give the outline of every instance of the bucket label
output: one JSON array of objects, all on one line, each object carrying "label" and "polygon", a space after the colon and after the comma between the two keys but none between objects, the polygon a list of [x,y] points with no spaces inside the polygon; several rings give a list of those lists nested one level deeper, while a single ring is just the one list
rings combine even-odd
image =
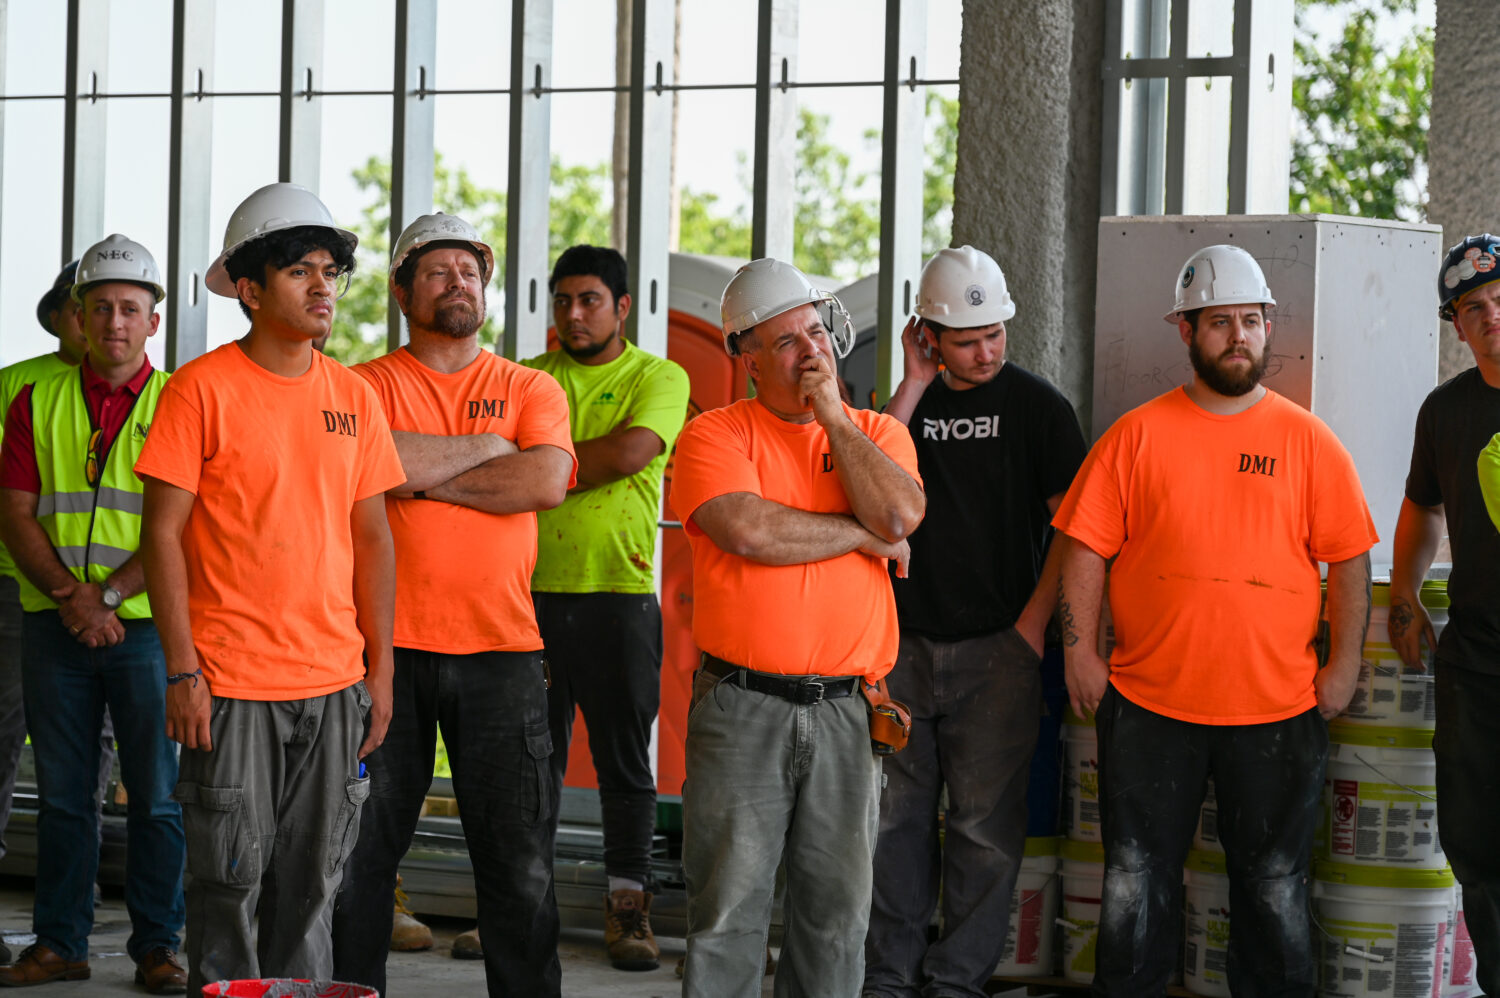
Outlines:
[{"label": "bucket label", "polygon": [[1226,900],[1212,897],[1213,892],[1190,888],[1185,891],[1186,922],[1184,976],[1210,989],[1212,994],[1228,994],[1227,965],[1230,925],[1230,911]]},{"label": "bucket label", "polygon": [[1066,743],[1066,751],[1068,768],[1065,788],[1069,826],[1068,836],[1076,841],[1101,841],[1097,743],[1092,729],[1085,729],[1087,734],[1070,733]]},{"label": "bucket label", "polygon": [[[1446,942],[1446,920],[1390,924],[1362,921],[1344,921],[1325,914],[1319,916],[1324,932],[1321,947],[1322,954],[1321,995],[1325,998],[1439,998],[1443,983],[1443,965]],[[1378,961],[1369,959],[1363,954],[1378,957]]]},{"label": "bucket label", "polygon": [[1004,951],[995,972],[1001,974],[1050,973],[1052,961],[1052,937],[1058,902],[1058,879],[1053,875],[1048,875],[1040,886],[1022,887],[1019,883],[1012,891],[1011,910]]},{"label": "bucket label", "polygon": [[1326,840],[1329,856],[1344,861],[1439,868],[1445,863],[1437,834],[1435,787],[1431,785],[1404,785],[1356,780],[1331,778],[1325,782],[1328,829]]}]

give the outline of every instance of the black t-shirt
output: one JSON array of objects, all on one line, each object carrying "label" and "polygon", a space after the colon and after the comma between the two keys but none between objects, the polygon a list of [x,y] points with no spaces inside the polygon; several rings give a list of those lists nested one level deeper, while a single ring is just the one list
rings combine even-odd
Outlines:
[{"label": "black t-shirt", "polygon": [[1448,584],[1449,620],[1439,640],[1437,657],[1442,663],[1490,674],[1500,674],[1500,534],[1488,516],[1476,472],[1479,455],[1500,428],[1500,390],[1489,386],[1476,368],[1464,371],[1431,392],[1419,410],[1405,496],[1420,506],[1444,506],[1454,564]]},{"label": "black t-shirt", "polygon": [[920,398],[909,422],[926,494],[926,517],[909,539],[912,554],[909,579],[892,578],[901,628],[938,639],[955,640],[996,631],[1013,625],[1035,588],[1051,533],[1047,499],[1066,491],[1087,450],[1072,406],[1059,391],[1043,379],[1008,362],[989,383],[962,391],[950,390],[939,376]]}]

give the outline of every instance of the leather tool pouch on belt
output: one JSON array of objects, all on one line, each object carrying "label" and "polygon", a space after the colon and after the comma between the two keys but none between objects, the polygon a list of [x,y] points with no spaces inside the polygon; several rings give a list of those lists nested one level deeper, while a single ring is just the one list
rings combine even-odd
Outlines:
[{"label": "leather tool pouch on belt", "polygon": [[911,729],[910,711],[905,704],[890,697],[884,679],[873,685],[862,681],[861,687],[870,709],[870,732],[873,751],[879,755],[889,755],[898,752],[907,745]]}]

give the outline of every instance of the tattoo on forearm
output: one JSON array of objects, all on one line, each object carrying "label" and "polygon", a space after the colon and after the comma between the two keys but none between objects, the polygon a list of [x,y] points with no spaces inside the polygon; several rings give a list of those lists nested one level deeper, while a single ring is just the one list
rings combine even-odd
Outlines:
[{"label": "tattoo on forearm", "polygon": [[1064,595],[1063,580],[1059,573],[1057,590],[1058,594],[1057,616],[1062,632],[1062,641],[1065,647],[1073,647],[1079,641],[1075,626],[1075,620],[1070,604]]},{"label": "tattoo on forearm", "polygon": [[1396,638],[1404,637],[1414,620],[1414,614],[1410,605],[1404,597],[1393,597],[1389,611],[1389,626],[1390,634]]}]

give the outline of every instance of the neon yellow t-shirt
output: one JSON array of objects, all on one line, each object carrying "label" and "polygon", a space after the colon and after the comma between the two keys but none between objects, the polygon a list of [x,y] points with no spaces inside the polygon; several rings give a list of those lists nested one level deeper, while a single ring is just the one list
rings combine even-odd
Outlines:
[{"label": "neon yellow t-shirt", "polygon": [[1481,492],[1489,515],[1493,523],[1500,529],[1500,433],[1497,433],[1480,453],[1477,464],[1478,478]]},{"label": "neon yellow t-shirt", "polygon": [[[3,423],[16,397],[24,387],[59,372],[73,368],[53,352],[14,363],[0,370],[0,434],[3,434]],[[4,545],[0,543],[0,575],[18,578],[18,570]],[[33,414],[34,422],[39,414]]]},{"label": "neon yellow t-shirt", "polygon": [[553,375],[568,397],[571,436],[575,442],[605,435],[629,418],[630,426],[651,429],[664,443],[663,451],[637,474],[614,482],[570,495],[560,507],[538,513],[538,556],[532,579],[532,591],[571,593],[603,592],[644,593],[654,592],[654,560],[663,473],[677,436],[685,421],[689,402],[689,379],[680,365],[626,343],[624,352],[612,361],[595,367],[580,363],[559,349],[521,362]]}]

